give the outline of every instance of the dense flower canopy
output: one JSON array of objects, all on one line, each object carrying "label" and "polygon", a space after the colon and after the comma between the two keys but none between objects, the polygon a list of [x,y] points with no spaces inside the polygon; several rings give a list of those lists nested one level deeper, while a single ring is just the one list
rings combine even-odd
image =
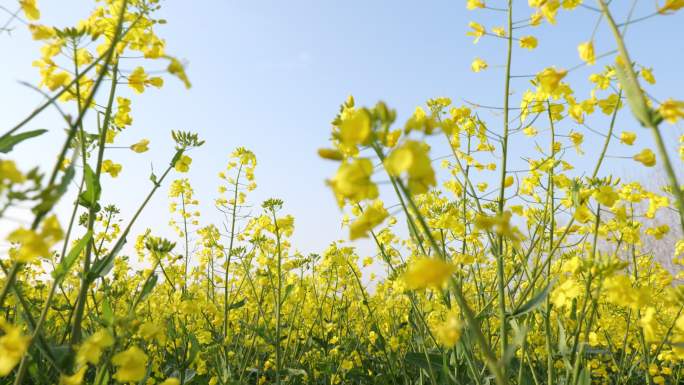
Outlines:
[{"label": "dense flower canopy", "polygon": [[[684,191],[680,182],[684,150],[684,102],[671,96],[654,97],[648,87],[656,83],[655,71],[631,57],[621,27],[655,17],[681,17],[684,0],[658,1],[649,15],[616,22],[613,1],[528,0],[524,19],[513,19],[515,1],[467,0],[464,6],[479,17],[464,27],[473,43],[496,38],[505,48],[471,60],[472,76],[485,76],[504,70],[502,106],[455,103],[446,95],[429,99],[398,123],[397,112],[383,102],[363,108],[349,95],[330,126],[330,142],[317,153],[337,168],[326,182],[343,214],[343,232],[322,251],[306,255],[292,247],[296,218],[287,213],[287,203],[275,197],[256,205],[249,194],[257,188],[257,155],[241,146],[228,155],[212,204],[224,220],[213,224],[201,215],[191,150],[203,151],[204,142],[194,131],[174,130],[164,167],[153,168],[146,183],[126,188],[126,193],[139,198],[139,207],[129,214],[101,199],[106,182],[125,173],[119,150],[139,155],[155,148],[148,138],[124,143],[119,133],[136,129],[134,98],[152,88],[163,88],[169,77],[191,88],[183,62],[166,51],[166,41],[158,35],[160,0],[98,0],[91,15],[69,28],[43,25],[37,0],[19,0],[16,15],[42,47],[35,61],[38,88],[49,98],[38,110],[0,136],[0,220],[11,224],[0,261],[0,383],[101,384],[462,384],[679,384],[684,374],[684,297],[679,266],[684,265]],[[548,62],[524,76],[510,72],[516,55],[535,55],[546,41],[534,29],[543,24],[564,28],[559,13],[589,11],[613,34],[592,33],[591,39],[576,43],[579,66]],[[25,125],[49,106],[57,106],[65,124],[64,142],[54,146],[56,164],[29,170],[11,157],[24,141],[44,134],[46,129],[28,130]],[[168,199],[172,238],[164,238],[157,227],[133,234],[133,226],[151,200]],[[611,175],[603,160],[617,157],[633,167],[661,169],[667,181],[648,185]],[[30,223],[18,226],[5,214],[8,208],[29,208]],[[361,257],[350,241],[364,238],[375,246],[373,255]],[[535,142],[535,152],[520,154],[512,144],[516,138]],[[592,72],[582,84],[571,83],[571,73],[581,68]],[[617,114],[633,115],[634,127],[616,126]],[[54,212],[59,201],[70,207],[71,217],[61,218]],[[662,132],[678,130],[679,143],[666,143]],[[512,90],[511,80],[525,78],[524,89]],[[516,170],[509,161],[520,156],[526,166]],[[436,158],[435,145],[448,149],[449,155]],[[587,143],[596,134],[599,146]]]}]

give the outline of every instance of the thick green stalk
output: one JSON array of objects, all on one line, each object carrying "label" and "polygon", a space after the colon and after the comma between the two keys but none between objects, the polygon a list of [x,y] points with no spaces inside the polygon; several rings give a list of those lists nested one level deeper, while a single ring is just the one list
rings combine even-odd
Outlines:
[{"label": "thick green stalk", "polygon": [[242,168],[242,163],[241,163],[236,176],[234,190],[231,218],[231,228],[228,252],[226,258],[226,263],[224,277],[224,329],[223,327],[224,337],[227,336],[228,322],[228,315],[229,311],[228,306],[228,300],[229,294],[228,287],[229,271],[235,236],[235,229],[237,213],[238,187],[239,180]]},{"label": "thick green stalk", "polygon": [[[503,118],[502,155],[501,168],[500,189],[498,199],[498,214],[500,217],[503,213],[505,202],[505,183],[507,171],[507,163],[509,132],[510,93],[511,67],[512,60],[513,24],[512,18],[513,6],[513,0],[508,0],[507,52],[505,75]],[[496,255],[497,275],[497,284],[499,303],[500,339],[500,356],[504,358],[508,344],[508,337],[506,317],[505,273],[504,268],[505,263],[504,258],[504,237],[501,233],[498,238]],[[501,369],[505,378],[507,369],[504,364]]]},{"label": "thick green stalk", "polygon": [[[574,360],[571,385],[576,385],[579,379],[580,365],[584,357],[585,344],[580,344],[579,340],[583,323],[586,316],[587,308],[591,300],[591,285],[594,278],[595,277],[592,271],[589,271],[586,280],[584,291],[585,295],[577,323],[577,326],[574,335],[573,348],[572,346],[571,356]],[[597,245],[599,233],[599,229],[601,222],[601,215],[600,217],[601,208],[600,203],[597,207],[596,212],[590,257],[591,262],[596,260]],[[590,331],[591,319],[587,325],[587,333]]]},{"label": "thick green stalk", "polygon": [[[665,170],[668,176],[673,195],[677,202],[681,228],[684,232],[684,194],[678,181],[676,173],[669,157],[667,149],[657,123],[651,118],[641,123],[646,125],[652,132],[656,146],[664,165]],[[618,46],[618,50],[622,58],[628,81],[635,85],[636,96],[641,99],[642,105],[647,105],[648,99],[639,85],[638,79],[624,42],[623,37],[607,5],[604,0],[597,0],[606,19],[607,20]]]},{"label": "thick green stalk", "polygon": [[[87,277],[90,267],[93,248],[93,243],[89,242],[86,248],[83,269],[83,275],[81,281],[81,287],[76,302],[75,316],[71,332],[71,343],[75,345],[79,343],[81,338],[81,327],[89,283]],[[95,183],[99,184],[102,170],[102,166],[106,141],[106,137],[111,118],[117,83],[118,60],[112,70],[112,81],[103,125],[100,132],[97,161],[95,171]],[[91,202],[91,207],[89,208],[88,217],[87,230],[93,232],[96,216],[96,202]]]},{"label": "thick green stalk", "polygon": [[[554,192],[555,188],[553,179],[555,162],[555,151],[554,147],[555,139],[555,128],[551,111],[550,104],[547,99],[547,109],[551,132],[550,148],[552,165],[549,172],[548,187],[549,200],[548,205],[550,205],[549,216],[550,220],[549,229],[549,256],[553,251],[554,239],[555,217],[554,201],[555,199]],[[544,316],[545,337],[547,360],[547,382],[549,385],[553,383],[554,375],[554,366],[552,342],[551,315],[551,305],[549,296],[546,297],[546,310]],[[551,263],[547,267],[547,285],[551,284]]]},{"label": "thick green stalk", "polygon": [[282,287],[282,254],[280,236],[275,210],[271,210],[273,221],[275,227],[274,231],[275,231],[277,246],[277,275],[276,298],[276,339],[275,343],[276,363],[276,384],[281,385],[281,374],[282,362],[280,342],[281,312],[281,303],[282,299],[281,295]]},{"label": "thick green stalk", "polygon": [[184,230],[183,228],[184,246],[184,271],[182,292],[185,293],[187,290],[188,273],[189,255],[189,240],[187,222],[187,216],[185,198],[185,193],[181,192],[180,196],[181,200],[182,210],[181,214],[182,216]]}]

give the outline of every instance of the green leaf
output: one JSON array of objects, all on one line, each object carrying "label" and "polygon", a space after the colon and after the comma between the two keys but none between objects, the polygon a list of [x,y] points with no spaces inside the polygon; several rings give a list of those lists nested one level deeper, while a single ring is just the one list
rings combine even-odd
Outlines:
[{"label": "green leaf", "polygon": [[69,186],[75,175],[75,171],[74,164],[70,163],[68,167],[64,172],[64,174],[58,186],[57,187],[57,191],[61,197],[67,190]]},{"label": "green leaf", "polygon": [[152,274],[150,278],[146,281],[141,292],[139,299],[139,301],[141,301],[150,294],[154,287],[155,287],[158,280],[158,276],[156,274]]},{"label": "green leaf", "polygon": [[228,310],[231,310],[240,308],[244,306],[246,302],[244,298],[242,300],[233,303],[228,306]]},{"label": "green leaf", "polygon": [[545,288],[538,293],[531,299],[519,307],[508,316],[510,317],[517,317],[528,313],[538,308],[548,296],[553,282],[550,282]]},{"label": "green leaf", "polygon": [[580,385],[591,385],[591,374],[589,370],[585,367],[581,370],[577,384]]},{"label": "green leaf", "polygon": [[175,167],[176,162],[180,159],[184,152],[184,150],[180,149],[178,150],[177,150],[172,159],[170,163],[171,167]]},{"label": "green leaf", "polygon": [[572,370],[572,366],[569,361],[570,353],[570,349],[567,343],[566,337],[566,331],[560,319],[557,320],[559,333],[558,336],[558,352],[561,356],[563,362],[567,370]]},{"label": "green leaf", "polygon": [[90,280],[93,281],[100,277],[104,277],[112,269],[114,260],[116,256],[121,250],[126,242],[125,238],[118,240],[111,252],[104,258],[99,260],[94,263],[90,272],[89,271]]},{"label": "green leaf", "polygon": [[74,350],[68,345],[49,345],[48,348],[55,359],[56,364],[62,368],[66,368],[72,365],[75,354]]},{"label": "green leaf", "polygon": [[525,324],[519,325],[517,321],[514,319],[510,321],[511,326],[512,334],[510,341],[506,348],[502,361],[504,365],[510,366],[514,359],[516,359],[515,353],[523,344],[526,338],[528,328]]},{"label": "green leaf", "polygon": [[432,371],[436,372],[440,372],[442,369],[443,363],[442,355],[434,353],[430,353],[426,354],[422,352],[408,352],[405,356],[405,360],[408,364],[424,369],[430,373],[430,367],[432,367]]},{"label": "green leaf", "polygon": [[411,224],[411,223],[407,218],[407,229],[408,227],[410,237],[418,241],[419,241],[422,239],[420,235],[416,230]]},{"label": "green leaf", "polygon": [[14,135],[9,135],[0,137],[0,153],[8,153],[12,150],[14,146],[21,142],[30,138],[36,137],[43,134],[48,131],[45,129],[37,129],[39,130],[28,131],[20,134]]},{"label": "green leaf", "polygon": [[315,336],[312,336],[312,341],[316,343],[320,348],[326,351],[327,351],[329,346],[328,345],[327,341]]},{"label": "green leaf", "polygon": [[294,285],[292,284],[290,284],[286,286],[284,293],[284,295],[281,302],[285,302],[285,301],[294,289]]},{"label": "green leaf", "polygon": [[52,273],[53,278],[58,281],[62,280],[73,266],[81,252],[87,245],[90,241],[92,237],[92,231],[88,231],[83,238],[80,239],[77,243],[70,251],[62,260],[55,269]]},{"label": "green leaf", "polygon": [[620,84],[626,95],[628,103],[632,112],[638,121],[644,126],[650,126],[653,122],[651,109],[647,105],[637,81],[628,76],[622,65],[616,63],[615,68],[615,73]]},{"label": "green leaf", "polygon": [[375,348],[380,351],[384,351],[386,344],[386,342],[384,338],[377,325],[375,323],[371,326],[371,330],[376,334],[377,338],[374,345]]},{"label": "green leaf", "polygon": [[114,313],[111,307],[111,305],[108,298],[106,296],[103,303],[102,317],[102,321],[108,326],[109,326],[113,325],[114,321]]},{"label": "green leaf", "polygon": [[38,204],[31,209],[36,214],[48,213],[64,194],[68,188],[75,175],[74,163],[71,163],[65,171],[58,185],[52,185],[48,187],[40,193],[40,200]]},{"label": "green leaf", "polygon": [[99,211],[99,206],[98,202],[100,197],[101,192],[101,188],[99,180],[96,177],[94,172],[90,166],[86,163],[84,170],[84,174],[86,189],[79,197],[79,204],[83,206],[88,208],[95,209],[95,211]]},{"label": "green leaf", "polygon": [[189,335],[190,343],[190,351],[189,358],[187,362],[189,363],[193,362],[200,351],[200,344],[196,337],[194,333],[190,333]]}]

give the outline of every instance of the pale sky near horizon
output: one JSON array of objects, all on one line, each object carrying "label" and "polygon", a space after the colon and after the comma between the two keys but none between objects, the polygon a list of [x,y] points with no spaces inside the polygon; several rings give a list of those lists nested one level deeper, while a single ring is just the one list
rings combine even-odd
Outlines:
[{"label": "pale sky near horizon", "polygon": [[[133,125],[120,136],[120,145],[129,145],[144,137],[151,140],[151,150],[143,155],[126,150],[108,151],[108,157],[123,164],[122,176],[113,180],[106,176],[103,204],[116,202],[127,221],[148,189],[150,163],[159,171],[172,155],[171,129],[197,131],[208,144],[190,154],[193,158],[191,172],[180,176],[191,178],[206,221],[221,221],[212,204],[218,184],[217,173],[223,169],[233,148],[243,146],[253,150],[259,159],[256,176],[259,187],[249,198],[258,213],[261,201],[274,196],[285,200],[284,212],[296,216],[294,244],[302,253],[322,252],[332,240],[347,238],[347,230],[339,231],[342,215],[324,181],[335,174],[336,164],[317,158],[316,149],[328,146],[330,123],[346,96],[353,93],[359,105],[372,105],[380,99],[399,111],[398,126],[418,106],[431,97],[448,96],[459,106],[466,100],[486,105],[502,105],[505,41],[485,36],[476,46],[466,34],[469,20],[481,22],[488,28],[505,24],[505,13],[493,11],[465,11],[465,1],[441,0],[427,2],[401,1],[228,1],[210,0],[195,1],[165,0],[160,15],[169,21],[157,31],[167,42],[167,51],[188,63],[187,72],[194,86],[186,91],[178,80],[167,76],[163,90],[150,89],[132,100]],[[659,99],[682,99],[684,46],[681,34],[684,12],[675,15],[652,18],[630,26],[626,41],[635,61],[653,68],[658,83],[647,90]],[[39,46],[21,24],[15,21],[13,34],[0,34],[0,109],[0,133],[22,119],[42,100],[39,95],[17,82],[38,83],[38,70],[30,65],[39,55]],[[590,38],[598,14],[582,7],[571,13],[560,11],[557,27],[544,26],[517,31],[517,35],[534,34],[539,40],[539,47],[531,52],[517,47],[513,56],[513,74],[531,74],[551,65],[567,69],[579,63],[576,45]],[[12,155],[24,169],[32,165],[46,166],[56,155],[54,141],[60,138],[62,125],[51,111],[30,124],[26,129],[49,128],[50,134],[22,145]],[[38,0],[45,24],[66,26],[87,15],[95,3],[83,0]],[[630,156],[651,144],[649,132],[639,126],[625,107],[619,115],[617,131],[635,131],[640,137],[631,149],[614,142],[608,152],[611,156]],[[167,186],[145,211],[134,233],[148,227],[168,235]],[[652,172],[631,160],[608,158],[603,171],[643,178]],[[577,85],[578,99],[588,98],[588,74],[611,62],[607,57],[590,68],[583,68],[568,75],[568,80]],[[586,129],[578,128],[585,136],[585,157],[575,158],[584,171],[594,161],[600,138]],[[512,143],[513,167],[523,164],[521,157],[530,156],[533,142],[520,135]],[[597,54],[611,50],[615,45],[603,22],[596,36]],[[680,126],[663,125],[674,158]],[[633,1],[617,0],[612,2],[617,19],[623,21]],[[470,62],[477,56],[489,61],[490,69],[474,75],[470,70]],[[514,106],[529,84],[526,78],[513,80]],[[653,13],[653,2],[641,0],[635,8],[634,18]],[[478,111],[498,133],[500,116],[487,110]],[[515,20],[530,15],[525,1],[517,1]],[[16,9],[16,1],[0,0],[0,5],[10,10]],[[446,155],[444,147],[434,146],[432,157]],[[369,242],[360,240],[361,251],[370,252]],[[493,7],[505,3],[501,0],[488,0]],[[8,16],[0,9],[0,24]],[[606,126],[591,127],[605,133]]]}]

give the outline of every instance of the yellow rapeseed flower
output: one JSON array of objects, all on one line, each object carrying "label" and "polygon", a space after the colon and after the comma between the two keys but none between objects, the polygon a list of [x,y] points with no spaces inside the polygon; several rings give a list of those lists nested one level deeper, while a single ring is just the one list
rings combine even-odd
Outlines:
[{"label": "yellow rapeseed flower", "polygon": [[575,280],[571,279],[566,279],[562,284],[557,287],[552,291],[550,299],[553,304],[555,308],[562,308],[571,304],[572,300],[580,296],[582,291],[581,287]]},{"label": "yellow rapeseed flower", "polygon": [[585,205],[580,205],[575,211],[574,215],[573,216],[578,222],[582,223],[586,223],[593,219],[595,217],[594,216],[590,209]]},{"label": "yellow rapeseed flower", "polygon": [[96,366],[99,363],[103,350],[113,345],[114,344],[114,340],[110,333],[105,328],[94,333],[83,342],[77,351],[76,360],[79,365],[83,365],[89,363]]},{"label": "yellow rapeseed flower", "polygon": [[468,0],[466,6],[468,10],[473,10],[477,8],[484,8],[485,6],[485,4],[483,0]]},{"label": "yellow rapeseed flower", "polygon": [[0,159],[0,184],[11,183],[21,183],[25,181],[25,176],[18,170],[14,161],[10,160],[6,160]]},{"label": "yellow rapeseed flower", "polygon": [[143,93],[146,86],[150,85],[159,88],[163,86],[163,79],[159,77],[149,77],[142,66],[137,66],[133,71],[128,78],[128,83],[131,88],[135,90],[136,93]]},{"label": "yellow rapeseed flower", "polygon": [[433,258],[422,257],[411,262],[406,272],[403,274],[402,279],[406,287],[411,290],[415,290],[424,289],[430,287],[443,287],[456,269],[456,266],[452,264],[439,259]]},{"label": "yellow rapeseed flower", "polygon": [[648,307],[643,313],[639,320],[639,324],[642,328],[644,333],[644,339],[648,342],[657,342],[656,331],[658,326],[658,322],[656,318],[656,309],[653,307]]},{"label": "yellow rapeseed flower", "polygon": [[560,0],[542,0],[543,4],[540,9],[542,14],[547,21],[551,24],[556,24],[556,16],[558,9],[560,6]]},{"label": "yellow rapeseed flower", "polygon": [[421,194],[427,192],[428,188],[436,184],[435,174],[428,154],[429,148],[425,143],[409,140],[389,154],[385,161],[386,168],[390,175],[397,177],[406,172],[408,175],[408,189],[415,194]]},{"label": "yellow rapeseed flower", "polygon": [[584,138],[583,134],[580,133],[575,131],[572,131],[569,136],[570,139],[577,153],[582,154],[581,148],[580,147],[583,142]]},{"label": "yellow rapeseed flower", "polygon": [[147,75],[142,67],[138,65],[134,70],[128,77],[128,83],[131,88],[135,90],[136,93],[144,93],[144,88],[145,82],[147,79]]},{"label": "yellow rapeseed flower", "polygon": [[104,173],[108,173],[111,177],[116,178],[121,171],[122,169],[122,165],[120,164],[115,163],[111,160],[108,159],[103,161],[102,166],[102,170]]},{"label": "yellow rapeseed flower", "polygon": [[10,254],[15,261],[25,263],[33,262],[37,257],[48,257],[50,254],[50,246],[43,237],[42,235],[33,230],[21,227],[10,233],[7,239],[10,242],[19,246]]},{"label": "yellow rapeseed flower", "polygon": [[652,236],[657,240],[658,240],[662,239],[665,235],[669,233],[670,229],[670,227],[666,224],[663,225],[646,229],[645,233]]},{"label": "yellow rapeseed flower", "polygon": [[647,167],[651,167],[655,166],[656,162],[656,156],[654,152],[652,150],[648,149],[644,149],[639,153],[633,156],[633,159],[641,163]]},{"label": "yellow rapeseed flower", "polygon": [[537,135],[538,132],[536,128],[531,126],[529,126],[524,129],[523,128],[523,132],[526,136],[530,137],[533,137]]},{"label": "yellow rapeseed flower", "polygon": [[606,185],[598,188],[593,194],[594,198],[602,205],[608,207],[612,207],[619,198],[619,196],[610,185]]},{"label": "yellow rapeseed flower", "polygon": [[559,85],[561,80],[566,76],[568,70],[557,70],[552,67],[548,67],[539,73],[538,73],[536,78],[540,88],[543,93],[549,95],[555,92]]},{"label": "yellow rapeseed flower", "polygon": [[378,195],[378,191],[377,187],[370,179],[373,172],[373,163],[368,159],[362,158],[349,162],[345,162],[341,164],[334,178],[328,181],[334,192],[341,208],[346,200],[357,202],[367,199],[375,199]]},{"label": "yellow rapeseed flower", "polygon": [[580,59],[587,63],[589,65],[595,64],[595,53],[594,46],[592,41],[588,41],[582,43],[578,45],[578,51]]},{"label": "yellow rapeseed flower", "polygon": [[640,74],[645,81],[650,84],[655,84],[656,80],[654,76],[651,68],[642,67]]},{"label": "yellow rapeseed flower", "polygon": [[538,41],[536,37],[529,35],[530,36],[525,36],[521,38],[520,37],[519,44],[521,48],[525,48],[529,50],[532,50],[536,48],[538,44]]},{"label": "yellow rapeseed flower", "polygon": [[371,135],[371,126],[370,115],[366,109],[356,109],[343,119],[340,125],[340,141],[344,146],[353,147],[365,143]]},{"label": "yellow rapeseed flower", "polygon": [[684,0],[666,0],[664,5],[658,9],[658,13],[665,14],[670,12],[674,12],[682,8],[684,8]]},{"label": "yellow rapeseed flower", "polygon": [[131,100],[127,98],[121,97],[117,97],[117,111],[114,117],[114,123],[118,128],[123,128],[132,124],[132,117],[130,116],[131,108]]},{"label": "yellow rapeseed flower", "polygon": [[454,311],[450,311],[447,315],[445,320],[432,329],[436,339],[442,346],[449,348],[453,347],[459,341],[463,324],[460,319],[458,314]]},{"label": "yellow rapeseed flower", "polygon": [[38,20],[40,17],[40,12],[37,6],[36,0],[20,0],[19,2],[22,9],[24,13],[28,20]]},{"label": "yellow rapeseed flower", "polygon": [[529,23],[530,26],[539,26],[541,23],[543,19],[543,15],[541,13],[537,12],[530,16]]},{"label": "yellow rapeseed flower", "polygon": [[87,366],[83,366],[72,375],[66,375],[64,374],[60,375],[59,385],[82,385],[84,375],[88,367]]},{"label": "yellow rapeseed flower", "polygon": [[367,206],[363,212],[355,221],[350,224],[350,239],[354,240],[359,238],[368,236],[368,232],[378,225],[382,223],[388,215],[387,209],[385,209],[381,200],[375,200],[372,204]]},{"label": "yellow rapeseed flower", "polygon": [[147,139],[143,139],[138,142],[130,146],[131,150],[137,153],[143,153],[149,150],[148,144],[149,146],[150,141]]},{"label": "yellow rapeseed flower", "polygon": [[637,137],[635,133],[633,132],[631,132],[625,131],[621,133],[620,138],[620,142],[627,145],[633,145],[633,144]]},{"label": "yellow rapeseed flower", "polygon": [[0,329],[4,331],[4,335],[0,336],[0,377],[8,376],[24,355],[28,347],[31,338],[27,336],[23,336],[19,327],[7,323],[4,319],[0,318]]},{"label": "yellow rapeseed flower", "polygon": [[486,69],[489,65],[483,59],[479,58],[476,58],[472,61],[471,66],[471,70],[476,73]]},{"label": "yellow rapeseed flower", "polygon": [[504,37],[506,36],[506,32],[505,28],[501,27],[493,27],[492,30],[492,32],[496,35],[500,37]]},{"label": "yellow rapeseed flower", "polygon": [[176,162],[174,166],[175,169],[179,172],[180,172],[184,173],[189,171],[190,166],[192,162],[192,158],[186,155],[182,155]]},{"label": "yellow rapeseed flower", "polygon": [[68,85],[71,81],[71,75],[66,72],[62,71],[57,73],[51,72],[53,73],[46,73],[43,82],[51,91],[54,91],[61,87]]},{"label": "yellow rapeseed flower", "polygon": [[344,159],[344,154],[340,151],[336,149],[335,149],[322,148],[318,150],[318,155],[322,158],[331,160],[340,161]]},{"label": "yellow rapeseed flower", "polygon": [[469,27],[473,30],[466,33],[467,36],[471,36],[475,37],[473,43],[477,43],[481,37],[485,35],[486,34],[486,30],[484,26],[476,22],[469,22]]},{"label": "yellow rapeseed flower", "polygon": [[669,122],[673,124],[678,120],[684,118],[684,101],[677,101],[670,98],[662,102],[658,110],[662,117]]},{"label": "yellow rapeseed flower", "polygon": [[181,80],[186,88],[187,89],[191,88],[191,84],[187,75],[184,67],[180,61],[175,58],[168,56],[164,56],[171,61],[170,62],[167,68],[167,71]]},{"label": "yellow rapeseed flower", "polygon": [[112,362],[117,368],[117,370],[113,377],[118,381],[123,383],[139,381],[144,378],[147,370],[147,355],[142,350],[135,346],[132,346],[125,351],[118,353],[112,357]]},{"label": "yellow rapeseed flower", "polygon": [[35,24],[30,24],[28,27],[31,33],[34,40],[44,40],[49,39],[55,36],[55,32],[54,28],[48,26]]}]

